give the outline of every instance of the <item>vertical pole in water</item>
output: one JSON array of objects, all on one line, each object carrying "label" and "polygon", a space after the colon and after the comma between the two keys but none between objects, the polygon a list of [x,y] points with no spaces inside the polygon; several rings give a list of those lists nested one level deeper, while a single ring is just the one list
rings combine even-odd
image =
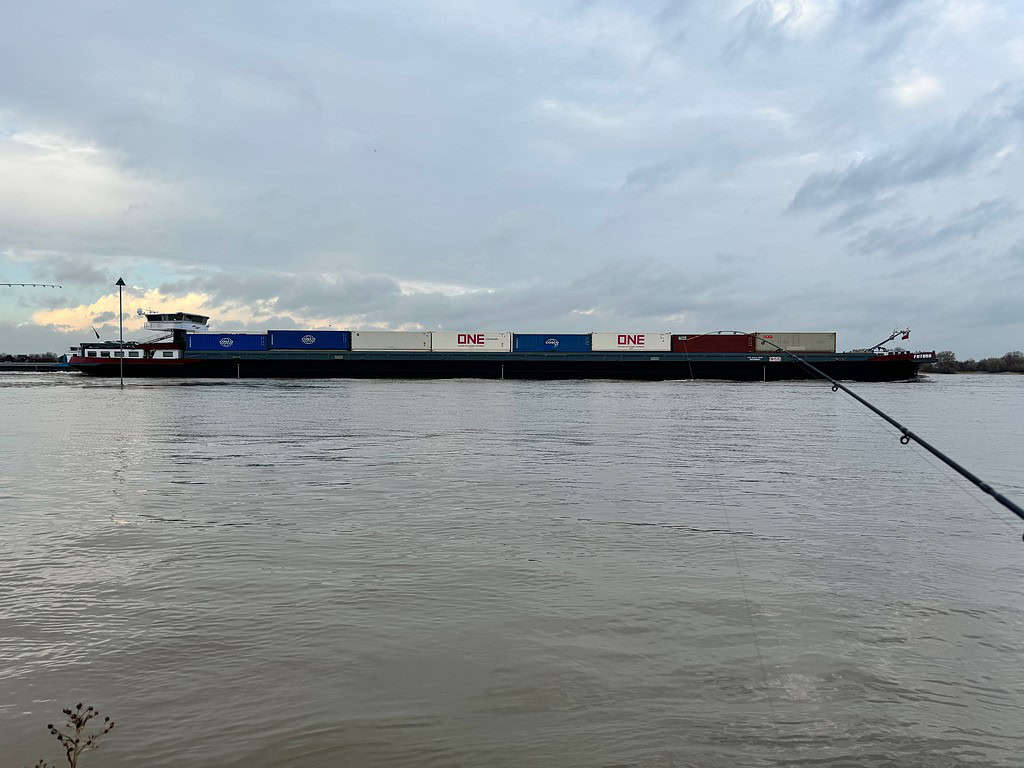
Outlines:
[{"label": "vertical pole in water", "polygon": [[124,385],[123,378],[124,363],[123,330],[123,315],[122,290],[125,285],[124,278],[120,276],[116,284],[119,290],[119,332],[120,354],[120,386],[123,390]]}]

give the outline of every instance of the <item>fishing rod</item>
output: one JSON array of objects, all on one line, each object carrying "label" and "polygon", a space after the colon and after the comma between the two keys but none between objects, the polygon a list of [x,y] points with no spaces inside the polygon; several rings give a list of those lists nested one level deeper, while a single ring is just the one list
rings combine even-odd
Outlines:
[{"label": "fishing rod", "polygon": [[818,376],[832,383],[832,392],[841,390],[866,407],[901,432],[900,443],[906,446],[912,440],[922,447],[1016,515],[1019,519],[1024,520],[1024,510],[1013,501],[997,491],[989,484],[924,439],[910,430],[883,411],[820,369],[801,357],[765,338],[752,334],[760,341],[770,345],[780,352],[787,355]]}]

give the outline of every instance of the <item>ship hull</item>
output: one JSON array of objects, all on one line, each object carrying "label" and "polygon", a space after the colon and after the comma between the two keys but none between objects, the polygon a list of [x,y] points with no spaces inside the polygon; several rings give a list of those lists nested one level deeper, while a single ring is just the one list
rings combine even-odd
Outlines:
[{"label": "ship hull", "polygon": [[[711,379],[742,381],[777,381],[815,378],[815,374],[795,361],[771,356],[711,354],[582,353],[578,354],[454,353],[411,352],[407,353],[340,352],[315,356],[283,353],[226,354],[213,352],[176,360],[124,360],[124,376],[132,377],[299,378],[390,378],[394,379],[471,378],[510,379],[617,379],[640,380]],[[867,381],[890,381],[916,378],[919,365],[933,361],[932,355],[873,355],[860,353],[806,354],[805,360],[836,379]],[[120,360],[73,358],[69,367],[91,376],[120,376]]]}]

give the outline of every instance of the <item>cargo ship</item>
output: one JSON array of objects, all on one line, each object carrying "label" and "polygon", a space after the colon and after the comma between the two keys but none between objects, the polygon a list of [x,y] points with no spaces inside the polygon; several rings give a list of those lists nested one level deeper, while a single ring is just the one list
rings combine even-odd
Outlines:
[{"label": "cargo ship", "polygon": [[836,379],[882,381],[913,379],[921,365],[935,361],[935,352],[888,351],[883,343],[870,348],[837,353],[835,332],[736,332],[686,333],[623,331],[564,334],[470,331],[270,330],[265,333],[209,332],[209,316],[187,313],[142,312],[146,329],[162,333],[148,341],[102,341],[82,343],[68,351],[69,368],[96,376],[142,376],[260,378],[285,377],[560,379],[711,379],[769,381],[812,378],[815,374],[802,365],[795,355]]}]

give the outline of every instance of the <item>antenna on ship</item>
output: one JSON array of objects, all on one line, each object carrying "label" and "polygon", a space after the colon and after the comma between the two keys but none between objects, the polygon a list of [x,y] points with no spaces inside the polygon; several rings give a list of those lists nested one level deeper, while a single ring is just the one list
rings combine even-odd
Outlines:
[{"label": "antenna on ship", "polygon": [[[906,446],[913,440],[926,450],[1020,518],[1024,521],[1024,509],[996,490],[986,482],[943,452],[910,430],[879,408],[800,356],[755,333],[757,339],[773,347],[780,352],[792,358],[808,370],[831,383],[833,392],[841,390],[866,407],[901,432],[900,443]],[[896,330],[882,344],[892,340],[898,335],[909,339],[910,329]]]}]

